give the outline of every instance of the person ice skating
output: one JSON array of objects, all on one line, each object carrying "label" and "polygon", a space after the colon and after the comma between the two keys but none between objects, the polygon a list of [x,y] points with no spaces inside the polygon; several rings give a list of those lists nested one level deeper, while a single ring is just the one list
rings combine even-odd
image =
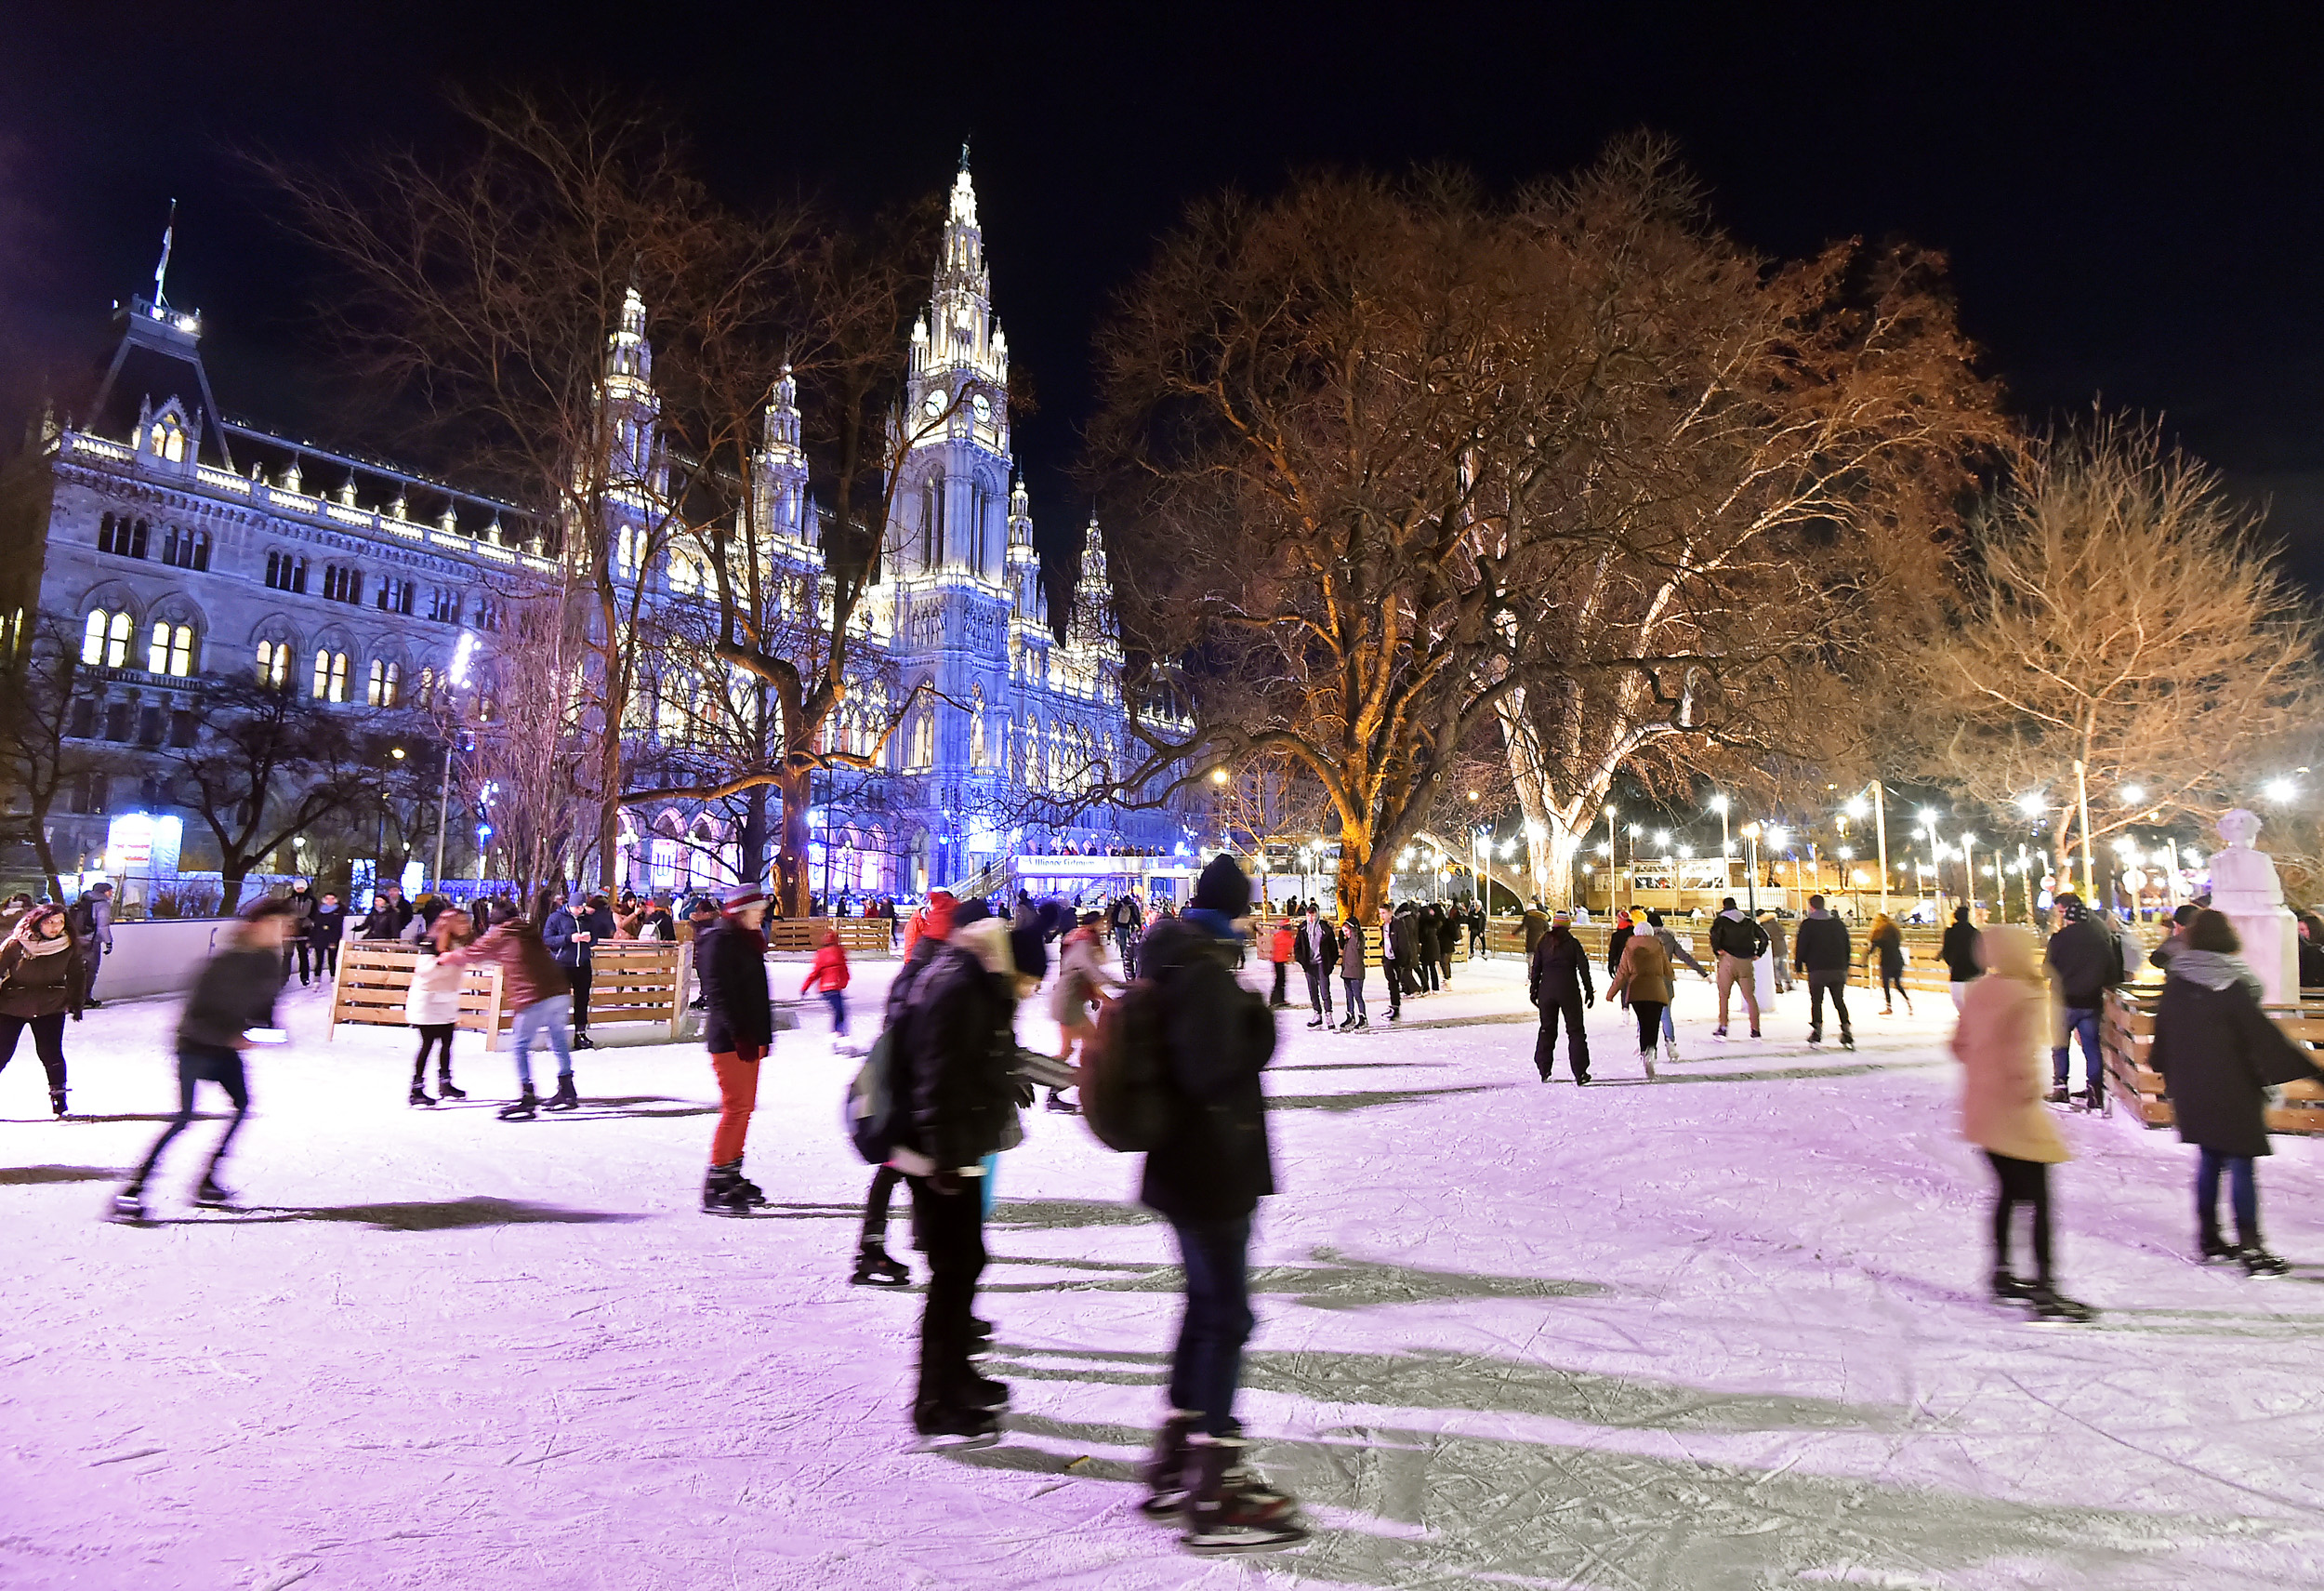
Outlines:
[{"label": "person ice skating", "polygon": [[31,907],[19,917],[0,947],[0,1070],[6,1070],[27,1028],[46,1079],[53,1115],[59,1120],[67,1116],[68,1075],[63,1047],[64,1023],[81,1020],[88,983],[82,950],[66,920],[65,908],[50,904]]},{"label": "person ice skating", "polygon": [[1673,987],[1673,1000],[1664,1006],[1661,1016],[1661,1033],[1667,1058],[1674,1063],[1678,1058],[1675,1038],[1674,1005],[1675,966],[1683,963],[1709,983],[1712,977],[1673,932],[1666,926],[1659,911],[1650,909],[1645,913],[1647,929],[1662,946],[1671,964],[1670,977]]},{"label": "person ice skating", "polygon": [[1788,935],[1781,918],[1773,909],[1760,912],[1757,920],[1767,938],[1772,963],[1774,993],[1780,994],[1791,992],[1792,981]]},{"label": "person ice skating", "polygon": [[1793,936],[1793,967],[1807,982],[1811,1010],[1810,1043],[1820,1043],[1823,1036],[1823,1009],[1827,995],[1831,1001],[1843,1048],[1853,1049],[1853,1032],[1844,995],[1852,959],[1851,937],[1846,924],[1826,908],[1825,897],[1819,894],[1808,896],[1808,911]]},{"label": "person ice skating", "polygon": [[1905,960],[1901,927],[1885,912],[1877,914],[1868,935],[1865,954],[1868,966],[1876,961],[1883,1002],[1882,1015],[1894,1015],[1894,1001],[1903,1000],[1908,1015],[1912,1014],[1912,1004],[1903,980]]},{"label": "person ice skating", "polygon": [[704,1211],[720,1213],[744,1213],[767,1202],[760,1189],[744,1176],[742,1169],[750,1118],[755,1109],[762,1060],[773,1043],[772,1015],[766,965],[767,945],[762,930],[768,897],[755,886],[745,885],[728,893],[720,920],[697,939],[697,967],[705,1000],[704,1040],[719,1087],[721,1109],[714,1131],[702,1197]]},{"label": "person ice skating", "polygon": [[1538,1074],[1545,1083],[1552,1081],[1560,1019],[1565,1027],[1569,1064],[1578,1086],[1590,1082],[1590,1053],[1583,1014],[1595,1001],[1589,954],[1570,930],[1571,916],[1562,909],[1554,915],[1549,932],[1540,939],[1529,962],[1528,993],[1539,1013],[1535,1058]]},{"label": "person ice skating", "polygon": [[266,898],[246,906],[229,933],[226,945],[206,962],[189,996],[177,1030],[179,1108],[114,1199],[114,1213],[124,1220],[144,1219],[144,1189],[166,1147],[192,1122],[198,1083],[216,1082],[226,1094],[234,1109],[193,1193],[194,1204],[215,1208],[231,1204],[232,1196],[217,1180],[228,1150],[247,1116],[250,1101],[243,1054],[253,1042],[251,1035],[274,1028],[274,1003],[282,987],[280,951],[293,921],[292,910],[283,899]]},{"label": "person ice skating", "polygon": [[1267,1483],[1248,1461],[1248,1448],[1234,1412],[1244,1346],[1255,1324],[1248,1295],[1248,1247],[1259,1200],[1275,1193],[1261,1076],[1276,1044],[1273,1015],[1229,972],[1235,921],[1248,911],[1250,882],[1232,858],[1221,855],[1204,868],[1183,916],[1149,933],[1143,949],[1145,974],[1155,982],[1169,1096],[1174,1101],[1168,1131],[1145,1159],[1139,1199],[1169,1222],[1182,1257],[1186,1293],[1168,1383],[1169,1408],[1143,1472],[1149,1493],[1141,1507],[1152,1518],[1182,1517],[1182,1545],[1200,1555],[1244,1553],[1291,1547],[1308,1537],[1292,1497]]},{"label": "person ice skating", "polygon": [[312,948],[317,978],[325,982],[336,982],[341,943],[344,935],[347,912],[336,893],[325,891],[305,926],[306,936]]},{"label": "person ice skating", "polygon": [[831,1014],[834,1049],[840,1048],[837,1041],[847,1037],[849,1029],[846,991],[852,978],[845,949],[836,928],[826,929],[800,990],[800,998],[819,989]]},{"label": "person ice skating", "polygon": [[889,1163],[904,1173],[911,1190],[916,1226],[931,1272],[921,1327],[918,1377],[911,1412],[915,1428],[924,1440],[987,1442],[997,1430],[996,1411],[1007,1404],[1007,1387],[976,1372],[971,1356],[979,1336],[972,1307],[984,1262],[983,1178],[987,1159],[1018,1133],[1013,1021],[1017,994],[1007,926],[974,901],[957,907],[949,932],[924,962],[899,974],[887,1007],[893,1050],[891,1087],[898,1104],[896,1145]]},{"label": "person ice skating", "polygon": [[1340,952],[1340,936],[1329,921],[1321,915],[1316,901],[1307,902],[1303,920],[1299,927],[1294,954],[1307,979],[1314,1017],[1305,1026],[1320,1029],[1331,1021],[1333,1002],[1331,980]]},{"label": "person ice skating", "polygon": [[1400,950],[1401,920],[1384,900],[1379,910],[1379,921],[1381,970],[1388,995],[1388,1018],[1392,1023],[1400,1021],[1402,1001],[1405,990],[1405,974],[1399,957],[1408,952]]},{"label": "person ice skating", "polygon": [[1631,908],[1618,908],[1614,914],[1607,941],[1605,970],[1609,980],[1618,972],[1622,954],[1637,929]]},{"label": "person ice skating", "polygon": [[[520,1098],[497,1112],[503,1120],[535,1120],[538,1109],[569,1110],[578,1107],[567,1025],[572,1001],[564,973],[550,955],[534,921],[519,915],[498,921],[474,943],[441,954],[439,963],[452,966],[497,965],[501,968],[503,1006],[512,1014],[510,1042],[521,1088]],[[530,1054],[536,1043],[545,1044],[556,1060],[559,1072],[557,1090],[545,1103],[535,1094]],[[551,898],[544,892],[542,906]]]},{"label": "person ice skating", "polygon": [[[1135,976],[1135,948],[1142,923],[1142,914],[1134,896],[1125,895],[1116,899],[1108,909],[1107,921],[1116,948],[1118,961],[1125,979]],[[1282,974],[1277,974],[1277,999],[1282,995]]]},{"label": "person ice skating", "polygon": [[96,997],[95,987],[105,955],[113,950],[113,925],[112,885],[102,882],[86,890],[69,911],[69,925],[80,946],[87,981],[83,1001],[85,1008],[99,1008],[104,1003]]},{"label": "person ice skating", "polygon": [[284,979],[286,985],[296,959],[301,988],[309,987],[311,981],[310,926],[317,904],[307,879],[299,879],[293,882],[287,899],[295,914],[295,923],[284,945],[283,973]]},{"label": "person ice skating", "polygon": [[[2049,1167],[2069,1158],[2050,1114],[2041,1108],[2040,1040],[2048,1005],[2029,932],[1999,925],[1980,936],[1975,954],[1987,974],[1966,988],[1951,1049],[1963,1068],[1962,1135],[1984,1151],[1999,1184],[1991,1221],[1993,1253],[1992,1291],[1996,1301],[2030,1304],[2037,1319],[2065,1322],[2091,1319],[2093,1310],[2057,1293],[2053,1276]],[[2029,1282],[2016,1277],[2010,1262],[2014,1208],[2029,1207],[2035,1278]]]},{"label": "person ice skating", "polygon": [[1455,916],[1434,902],[1428,908],[1436,923],[1438,954],[1443,987],[1448,988],[1455,958],[1460,948],[1459,929]]},{"label": "person ice skating", "polygon": [[1640,1063],[1649,1081],[1655,1079],[1655,1053],[1665,1015],[1674,997],[1674,982],[1670,955],[1660,937],[1650,930],[1635,932],[1624,950],[1622,960],[1608,988],[1609,997],[1624,996],[1636,1020]]},{"label": "person ice skating", "polygon": [[1521,926],[1524,952],[1529,960],[1539,940],[1550,929],[1550,919],[1538,899],[1527,906],[1521,918]]},{"label": "person ice skating", "polygon": [[1958,1013],[1962,1009],[1968,986],[1982,974],[1976,948],[1980,936],[1979,931],[1972,921],[1969,907],[1956,907],[1952,921],[1946,929],[1940,945],[1939,959],[1948,968],[1950,996]]},{"label": "person ice skating", "polygon": [[2116,935],[2092,918],[2077,894],[2059,894],[2055,901],[2064,922],[2050,937],[2044,958],[2053,989],[2063,1007],[2063,1028],[2052,1053],[2053,1071],[2052,1104],[2067,1102],[2071,1045],[2078,1037],[2084,1055],[2085,1091],[2081,1104],[2092,1110],[2101,1106],[2104,1065],[2100,1048],[2100,1014],[2107,989],[2122,981],[2123,967]]},{"label": "person ice skating", "polygon": [[[909,1270],[886,1251],[885,1242],[894,1189],[904,1182],[903,1173],[888,1163],[878,1167],[867,1193],[854,1268],[850,1279],[852,1284],[889,1287],[908,1286]],[[907,920],[914,932],[890,991],[891,1006],[896,986],[916,978],[950,936],[957,903],[948,891],[932,892],[926,906]]]},{"label": "person ice skating", "polygon": [[1287,996],[1287,972],[1296,956],[1296,930],[1292,921],[1287,919],[1277,923],[1270,937],[1269,956],[1273,968],[1273,984],[1269,1001],[1270,1009],[1287,1009],[1289,1005]]},{"label": "person ice skating", "polygon": [[[2260,1228],[2254,1160],[2271,1152],[2265,1120],[2266,1087],[2324,1076],[2304,1052],[2288,1039],[2260,1007],[2261,980],[2240,958],[2241,944],[2228,918],[2207,908],[2194,918],[2182,950],[2171,960],[2156,1016],[2150,1064],[2164,1077],[2181,1140],[2199,1147],[2195,1190],[2199,1259],[2237,1261],[2253,1277],[2281,1276],[2291,1267],[2266,1249]],[[2217,1198],[2223,1173],[2229,1183],[2238,1240],[2231,1246],[2221,1237]]]},{"label": "person ice skating", "polygon": [[[1061,1066],[1073,1067],[1077,1050],[1085,1059],[1096,1035],[1096,1015],[1111,1000],[1106,987],[1110,979],[1103,964],[1105,940],[1102,936],[1102,917],[1094,911],[1084,914],[1078,926],[1064,939],[1060,957],[1059,979],[1052,996],[1051,1015],[1061,1028],[1061,1045],[1056,1057]],[[1048,1090],[1047,1110],[1066,1114],[1076,1114],[1078,1106],[1064,1099],[1062,1088],[1052,1087]]]},{"label": "person ice skating", "polygon": [[1435,992],[1439,988],[1438,971],[1441,943],[1437,921],[1429,907],[1419,903],[1412,911],[1416,956],[1416,987],[1413,993],[1422,995]]},{"label": "person ice skating", "polygon": [[1725,1039],[1729,1027],[1730,991],[1739,986],[1753,1039],[1761,1038],[1761,1015],[1756,988],[1756,961],[1769,945],[1764,928],[1738,908],[1734,897],[1726,896],[1710,928],[1710,946],[1715,955],[1718,1020],[1712,1036]]},{"label": "person ice skating", "polygon": [[1368,1028],[1368,1013],[1365,998],[1367,953],[1367,937],[1359,921],[1352,915],[1343,927],[1338,968],[1344,990],[1343,1014],[1340,1031],[1352,1031]]},{"label": "person ice skating", "polygon": [[425,1091],[426,1067],[431,1049],[437,1054],[439,1092],[442,1098],[464,1099],[467,1094],[454,1085],[452,1075],[452,1041],[461,1012],[461,992],[467,973],[459,965],[443,963],[443,954],[472,942],[477,937],[467,911],[447,904],[435,917],[416,961],[406,1001],[405,1020],[419,1034],[408,1100],[409,1105],[433,1107],[438,1101]]}]

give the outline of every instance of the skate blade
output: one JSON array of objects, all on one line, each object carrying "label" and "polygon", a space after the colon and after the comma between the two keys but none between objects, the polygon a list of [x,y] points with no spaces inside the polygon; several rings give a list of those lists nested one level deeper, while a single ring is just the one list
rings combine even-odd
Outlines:
[{"label": "skate blade", "polygon": [[943,1435],[919,1438],[908,1451],[925,1454],[938,1454],[971,1452],[993,1447],[1000,1441],[1000,1432],[994,1431],[965,1436]]},{"label": "skate blade", "polygon": [[1303,1545],[1310,1540],[1309,1532],[1303,1529],[1287,1529],[1227,1540],[1197,1541],[1182,1537],[1181,1545],[1189,1554],[1203,1557],[1245,1556],[1283,1551]]}]

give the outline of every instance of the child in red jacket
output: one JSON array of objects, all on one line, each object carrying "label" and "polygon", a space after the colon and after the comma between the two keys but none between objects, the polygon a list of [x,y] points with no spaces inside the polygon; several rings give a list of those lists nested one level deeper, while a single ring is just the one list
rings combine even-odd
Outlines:
[{"label": "child in red jacket", "polygon": [[820,987],[832,1014],[834,1039],[844,1038],[848,1033],[847,1005],[844,992],[850,980],[850,972],[844,949],[836,929],[828,929],[825,934],[800,990],[801,998]]}]

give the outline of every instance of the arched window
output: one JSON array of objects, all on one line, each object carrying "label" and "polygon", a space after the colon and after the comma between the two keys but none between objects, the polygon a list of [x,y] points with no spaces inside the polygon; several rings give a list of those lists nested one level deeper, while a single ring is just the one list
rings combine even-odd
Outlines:
[{"label": "arched window", "polygon": [[257,646],[257,681],[261,686],[279,689],[286,685],[292,650],[287,642],[262,642]]},{"label": "arched window", "polygon": [[315,699],[338,703],[346,701],[349,657],[345,652],[323,648],[315,652],[310,694]]},{"label": "arched window", "polygon": [[401,678],[400,662],[376,658],[371,666],[367,697],[369,705],[376,708],[391,709],[399,705]]},{"label": "arched window", "polygon": [[163,561],[172,566],[196,570],[206,570],[209,563],[209,538],[205,530],[182,528],[173,525],[165,528]]},{"label": "arched window", "polygon": [[923,709],[916,718],[913,725],[909,771],[923,771],[933,766],[933,733],[935,713],[932,708]]},{"label": "arched window", "polygon": [[324,575],[323,593],[326,599],[353,603],[361,602],[363,582],[360,571],[352,566],[326,564]]},{"label": "arched window", "polygon": [[269,587],[303,594],[307,588],[307,559],[302,555],[277,550],[271,550],[268,554],[266,582]]},{"label": "arched window", "polygon": [[86,624],[81,661],[86,665],[119,668],[126,666],[127,650],[131,639],[133,621],[127,611],[99,610],[91,611]]},{"label": "arched window", "polygon": [[453,623],[458,621],[459,601],[457,593],[442,589],[436,589],[431,591],[429,613],[431,619],[438,622]]},{"label": "arched window", "polygon": [[192,672],[193,630],[187,624],[173,625],[165,620],[156,620],[152,627],[149,644],[148,668],[150,672],[185,678]]},{"label": "arched window", "polygon": [[184,431],[174,415],[165,415],[152,425],[150,435],[151,451],[157,457],[173,463],[183,463],[186,453],[186,439]]}]

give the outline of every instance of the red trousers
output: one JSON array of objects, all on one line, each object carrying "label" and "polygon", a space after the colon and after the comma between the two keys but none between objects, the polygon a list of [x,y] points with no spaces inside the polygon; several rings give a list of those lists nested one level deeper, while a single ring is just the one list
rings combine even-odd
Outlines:
[{"label": "red trousers", "polygon": [[710,1161],[713,1165],[732,1164],[743,1158],[750,1117],[755,1108],[762,1052],[753,1046],[738,1052],[714,1053],[711,1059],[720,1088],[721,1107],[712,1143]]}]

